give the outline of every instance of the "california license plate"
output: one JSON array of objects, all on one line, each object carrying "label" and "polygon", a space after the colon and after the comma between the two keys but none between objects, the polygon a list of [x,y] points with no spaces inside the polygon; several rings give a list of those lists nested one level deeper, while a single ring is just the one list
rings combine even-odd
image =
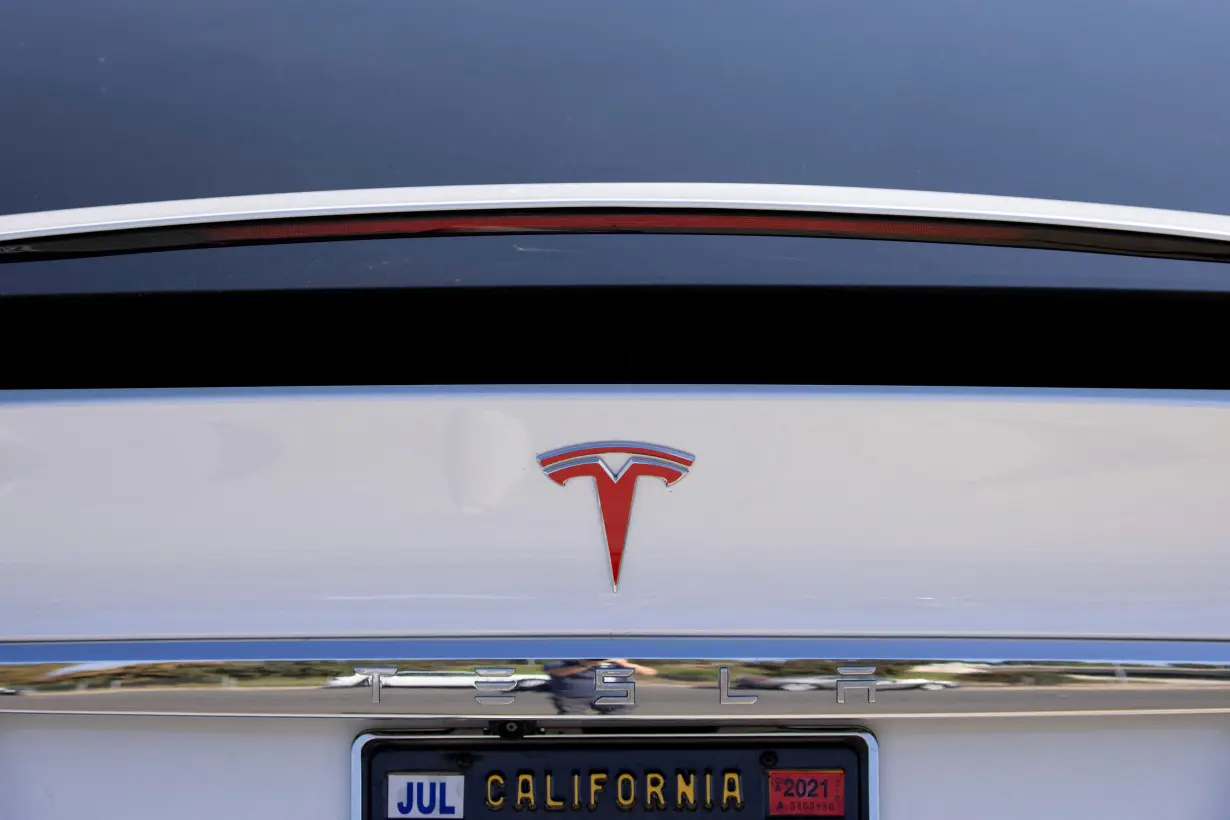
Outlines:
[{"label": "california license plate", "polygon": [[610,820],[655,815],[758,820],[801,817],[875,820],[874,742],[868,735],[856,733],[777,733],[733,736],[668,736],[602,737],[564,735],[508,740],[489,738],[364,736],[356,744],[356,806],[353,820],[399,820],[403,818],[439,818],[443,820],[503,820],[508,817],[584,817]]}]

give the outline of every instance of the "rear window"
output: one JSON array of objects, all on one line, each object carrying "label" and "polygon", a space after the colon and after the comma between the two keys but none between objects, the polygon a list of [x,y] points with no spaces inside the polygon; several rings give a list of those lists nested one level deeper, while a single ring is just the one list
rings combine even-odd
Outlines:
[{"label": "rear window", "polygon": [[361,288],[613,285],[746,285],[1027,287],[1156,290],[1230,291],[1230,265],[1047,250],[802,237],[645,235],[528,235],[436,238],[380,239],[204,249],[0,265],[0,295],[76,293],[119,293]]}]

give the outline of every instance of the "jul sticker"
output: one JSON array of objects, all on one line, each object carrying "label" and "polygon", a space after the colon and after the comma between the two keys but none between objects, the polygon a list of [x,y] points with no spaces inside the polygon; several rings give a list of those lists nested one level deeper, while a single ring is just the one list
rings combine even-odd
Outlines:
[{"label": "jul sticker", "polygon": [[420,772],[416,773],[396,773],[388,775],[388,818],[464,818],[464,775]]}]

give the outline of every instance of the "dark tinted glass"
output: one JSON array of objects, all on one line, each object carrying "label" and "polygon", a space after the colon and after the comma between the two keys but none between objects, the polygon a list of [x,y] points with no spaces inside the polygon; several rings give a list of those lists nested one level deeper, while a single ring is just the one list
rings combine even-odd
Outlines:
[{"label": "dark tinted glass", "polygon": [[1060,287],[1230,291],[1230,265],[1039,250],[837,239],[725,236],[545,236],[394,239],[191,250],[73,260],[0,265],[0,294],[403,287],[709,284]]}]

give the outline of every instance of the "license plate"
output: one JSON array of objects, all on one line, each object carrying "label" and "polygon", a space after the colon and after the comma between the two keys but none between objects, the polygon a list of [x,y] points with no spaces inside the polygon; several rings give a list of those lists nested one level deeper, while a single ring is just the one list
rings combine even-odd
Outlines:
[{"label": "license plate", "polygon": [[492,820],[567,817],[622,819],[632,816],[674,816],[758,820],[801,817],[875,820],[875,741],[863,733],[776,733],[722,737],[688,735],[616,737],[565,735],[506,740],[492,738],[365,736],[355,742],[356,784],[353,820],[400,820],[404,818],[452,820]]}]

